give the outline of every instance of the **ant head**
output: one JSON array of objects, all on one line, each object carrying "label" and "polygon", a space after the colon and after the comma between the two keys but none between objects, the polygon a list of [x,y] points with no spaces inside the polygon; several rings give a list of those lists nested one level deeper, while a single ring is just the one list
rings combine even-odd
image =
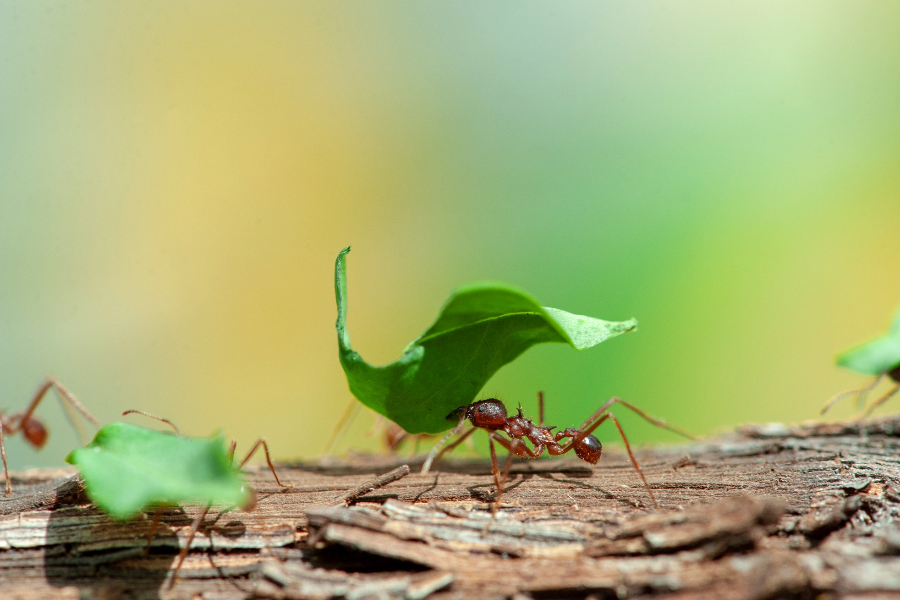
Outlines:
[{"label": "ant head", "polygon": [[25,438],[31,445],[37,449],[41,449],[47,441],[48,433],[46,429],[40,421],[34,417],[30,416],[23,420],[20,425],[22,433]]},{"label": "ant head", "polygon": [[601,457],[602,453],[602,445],[598,439],[594,436],[589,434],[574,445],[574,451],[577,456],[583,460],[592,464],[597,464]]},{"label": "ant head", "polygon": [[507,421],[507,413],[505,405],[498,399],[490,398],[457,408],[447,416],[447,419],[459,419],[459,414],[464,414],[466,419],[470,420],[473,426],[492,430],[505,428]]},{"label": "ant head", "polygon": [[900,365],[899,365],[890,370],[887,374],[889,378],[895,382],[900,383]]},{"label": "ant head", "polygon": [[500,400],[491,398],[473,403],[466,408],[466,416],[475,427],[483,428],[491,430],[500,429],[504,428],[507,423],[507,411],[505,406]]}]

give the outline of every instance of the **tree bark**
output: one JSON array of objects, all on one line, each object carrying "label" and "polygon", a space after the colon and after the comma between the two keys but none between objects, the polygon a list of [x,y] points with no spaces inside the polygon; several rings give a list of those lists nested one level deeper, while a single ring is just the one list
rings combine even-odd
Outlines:
[{"label": "tree bark", "polygon": [[[684,446],[646,449],[636,453],[662,508],[655,510],[640,479],[623,452],[607,452],[596,468],[572,458],[514,462],[500,509],[492,516],[493,482],[489,460],[444,460],[425,476],[417,473],[422,458],[402,460],[387,455],[279,466],[279,477],[294,486],[281,492],[268,470],[252,469],[249,475],[259,500],[252,512],[212,511],[205,520],[176,581],[170,571],[198,507],[166,509],[148,556],[143,554],[153,511],[128,523],[113,522],[89,504],[76,476],[58,471],[32,472],[14,479],[14,495],[0,502],[0,594],[5,598],[92,598],[100,600],[159,598],[516,598],[837,598],[850,599],[900,597],[900,417],[866,423],[751,426],[724,437]],[[402,469],[378,478],[405,463],[413,468],[408,476]]]}]

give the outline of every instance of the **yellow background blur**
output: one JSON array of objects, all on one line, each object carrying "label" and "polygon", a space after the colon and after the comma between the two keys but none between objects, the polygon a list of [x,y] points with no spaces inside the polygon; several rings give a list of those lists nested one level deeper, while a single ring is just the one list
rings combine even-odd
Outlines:
[{"label": "yellow background blur", "polygon": [[[0,2],[0,405],[18,411],[44,373],[53,372],[106,423],[130,407],[166,416],[196,436],[221,427],[243,447],[266,435],[277,458],[316,456],[351,397],[337,359],[332,273],[336,252],[349,243],[349,329],[356,349],[370,362],[389,362],[428,325],[454,285],[492,278],[523,286],[548,306],[607,319],[639,318],[640,331],[580,353],[558,344],[535,348],[499,373],[484,391],[534,411],[536,390],[547,391],[549,421],[564,427],[579,422],[613,393],[700,434],[742,422],[813,419],[828,396],[864,381],[833,366],[834,353],[883,331],[900,301],[900,2],[297,2],[28,2]],[[11,440],[12,468],[58,463],[78,441],[53,401],[38,411],[52,427],[51,445],[40,455]],[[376,448],[369,415],[354,424],[340,448]],[[626,415],[626,426],[638,442],[672,438]],[[849,402],[835,416],[853,415]]]}]

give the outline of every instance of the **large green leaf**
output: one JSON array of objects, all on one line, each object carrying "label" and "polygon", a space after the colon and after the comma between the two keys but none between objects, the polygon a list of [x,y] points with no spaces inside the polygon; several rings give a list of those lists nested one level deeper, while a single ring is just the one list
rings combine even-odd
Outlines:
[{"label": "large green leaf", "polygon": [[249,485],[239,470],[233,466],[222,437],[216,434],[208,438],[192,438],[151,429],[123,422],[115,422],[100,429],[91,443],[70,453],[66,461],[79,467],[84,481],[87,494],[93,503],[114,518],[126,520],[151,506],[164,505],[176,505],[187,502],[244,506],[250,501],[251,491]]},{"label": "large green leaf", "polygon": [[456,425],[446,417],[458,407],[471,403],[484,385],[496,371],[535,344],[550,342],[567,343],[577,349],[588,348],[613,337],[636,329],[637,321],[611,322],[540,306],[536,300],[523,290],[504,283],[482,282],[461,286],[453,291],[431,327],[405,348],[399,360],[384,366],[371,366],[352,349],[346,327],[347,302],[345,257],[350,247],[339,252],[335,267],[335,289],[338,312],[337,327],[340,361],[346,374],[351,392],[365,405],[395,422],[410,433],[439,433]]},{"label": "large green leaf", "polygon": [[900,365],[900,312],[898,312],[889,330],[886,334],[841,353],[836,359],[836,364],[866,375],[877,375],[887,372]]}]

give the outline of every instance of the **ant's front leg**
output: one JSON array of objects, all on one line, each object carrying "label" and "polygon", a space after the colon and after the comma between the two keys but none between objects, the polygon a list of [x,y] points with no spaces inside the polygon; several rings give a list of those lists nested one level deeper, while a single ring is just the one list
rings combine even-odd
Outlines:
[{"label": "ant's front leg", "polygon": [[[492,461],[494,470],[495,482],[497,486],[497,495],[496,506],[499,507],[503,489],[505,486],[511,466],[513,457],[517,455],[532,458],[536,458],[542,455],[545,448],[544,444],[535,444],[533,449],[529,448],[522,440],[518,439],[509,440],[495,432],[491,432],[489,438],[491,445]],[[508,455],[502,475],[498,480],[498,467],[493,442],[495,441],[507,449]]]}]

